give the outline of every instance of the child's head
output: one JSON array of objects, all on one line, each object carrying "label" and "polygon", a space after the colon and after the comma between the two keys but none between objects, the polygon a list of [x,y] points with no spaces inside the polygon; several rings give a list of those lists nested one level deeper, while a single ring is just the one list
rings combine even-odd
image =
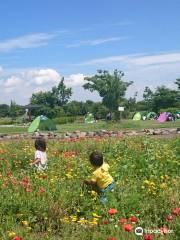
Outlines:
[{"label": "child's head", "polygon": [[94,167],[100,167],[103,163],[103,157],[102,153],[98,152],[99,151],[95,151],[91,153],[89,157],[89,159],[91,163]]},{"label": "child's head", "polygon": [[41,151],[45,152],[46,150],[46,143],[44,139],[43,138],[39,138],[35,140],[35,149]]}]

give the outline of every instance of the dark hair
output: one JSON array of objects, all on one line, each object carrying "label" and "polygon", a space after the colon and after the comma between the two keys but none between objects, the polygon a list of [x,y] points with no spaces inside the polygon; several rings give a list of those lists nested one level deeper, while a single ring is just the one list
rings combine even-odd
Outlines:
[{"label": "dark hair", "polygon": [[103,163],[103,157],[102,153],[98,152],[99,151],[95,151],[90,154],[89,159],[92,165],[95,166],[100,167]]},{"label": "dark hair", "polygon": [[35,149],[41,151],[46,151],[46,143],[44,139],[43,138],[39,138],[35,140]]}]

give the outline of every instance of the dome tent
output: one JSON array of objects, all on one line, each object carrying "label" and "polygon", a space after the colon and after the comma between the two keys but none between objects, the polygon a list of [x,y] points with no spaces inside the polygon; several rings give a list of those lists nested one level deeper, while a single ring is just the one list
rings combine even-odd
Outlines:
[{"label": "dome tent", "polygon": [[41,115],[41,116],[36,117],[29,127],[28,130],[29,133],[32,133],[38,130],[38,129],[44,131],[51,131],[56,130],[56,127],[52,120],[51,120],[45,116]]},{"label": "dome tent", "polygon": [[139,112],[135,113],[136,114],[132,117],[134,118],[132,119],[137,121],[142,119],[142,114]]},{"label": "dome tent", "polygon": [[92,113],[88,113],[86,117],[85,118],[85,123],[94,123],[95,122],[94,117]]},{"label": "dome tent", "polygon": [[154,112],[149,112],[147,115],[147,119],[153,119],[158,115]]},{"label": "dome tent", "polygon": [[161,113],[158,118],[157,121],[161,123],[166,122],[168,118],[168,116],[166,112],[162,113]]}]

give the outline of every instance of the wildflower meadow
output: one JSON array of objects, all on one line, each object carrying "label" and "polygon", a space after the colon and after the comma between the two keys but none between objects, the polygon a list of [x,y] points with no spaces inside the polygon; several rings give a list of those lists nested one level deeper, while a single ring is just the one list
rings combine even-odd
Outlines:
[{"label": "wildflower meadow", "polygon": [[[159,239],[176,240],[180,239],[180,158],[180,142],[178,137],[168,138],[139,137],[111,138],[98,138],[87,139],[56,140],[48,140],[47,145],[48,167],[44,172],[37,172],[35,168],[31,166],[34,156],[34,141],[28,140],[0,141],[0,240],[60,239],[67,240],[128,240],[141,239],[148,240]],[[107,193],[108,202],[104,205],[99,202],[98,194],[94,190],[83,185],[82,181],[90,175],[92,171],[88,156],[95,149],[103,152],[105,159],[110,166],[110,172],[116,183],[114,191]]]}]

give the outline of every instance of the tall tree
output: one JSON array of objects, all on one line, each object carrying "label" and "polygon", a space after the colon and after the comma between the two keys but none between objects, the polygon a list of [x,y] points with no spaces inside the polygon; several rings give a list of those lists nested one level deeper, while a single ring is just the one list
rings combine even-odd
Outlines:
[{"label": "tall tree", "polygon": [[9,106],[6,104],[0,104],[0,117],[7,117],[9,113]]},{"label": "tall tree", "polygon": [[132,81],[128,82],[126,82],[122,81],[122,76],[123,78],[124,74],[122,71],[115,70],[112,74],[108,71],[104,70],[99,70],[98,69],[97,74],[91,77],[87,77],[84,79],[88,82],[83,85],[84,89],[87,89],[91,91],[91,92],[96,91],[97,91],[102,98],[102,101],[104,105],[108,108],[110,112],[115,111],[117,111],[120,102],[124,96],[127,89],[133,82]]},{"label": "tall tree", "polygon": [[175,83],[177,86],[179,91],[180,89],[180,78],[179,78],[177,79],[176,79]]},{"label": "tall tree", "polygon": [[149,87],[146,86],[143,94],[144,101],[146,106],[146,110],[151,111],[153,106],[152,105],[153,92],[152,91]]},{"label": "tall tree", "polygon": [[63,77],[57,87],[56,86],[52,88],[52,96],[54,97],[55,101],[58,106],[62,106],[66,104],[70,98],[72,94],[72,90],[71,88],[67,88],[65,84],[64,83],[64,79]]},{"label": "tall tree", "polygon": [[33,104],[37,104],[47,106],[53,108],[56,106],[62,106],[66,104],[70,98],[71,94],[72,96],[72,92],[71,88],[67,88],[65,84],[64,83],[64,79],[63,77],[58,85],[59,86],[54,86],[51,91],[42,92],[34,93],[33,93],[31,98],[30,101]]},{"label": "tall tree", "polygon": [[178,91],[170,89],[164,86],[159,86],[161,87],[157,87],[156,91],[153,94],[152,101],[152,105],[153,111],[159,112],[158,111],[163,108],[176,107],[178,106]]}]

